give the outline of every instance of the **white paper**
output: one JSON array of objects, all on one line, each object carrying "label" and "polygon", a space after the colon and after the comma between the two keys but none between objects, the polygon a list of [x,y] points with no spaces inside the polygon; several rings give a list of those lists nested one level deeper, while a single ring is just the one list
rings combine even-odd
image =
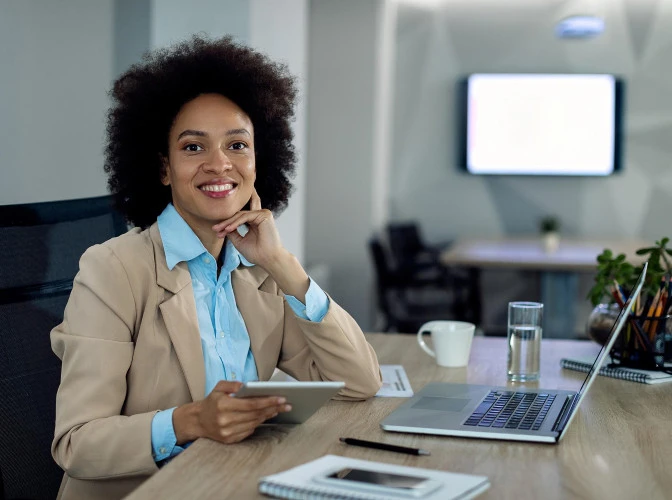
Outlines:
[{"label": "white paper", "polygon": [[414,394],[406,373],[402,365],[381,365],[380,367],[383,380],[383,385],[376,395],[379,397],[410,397]]}]

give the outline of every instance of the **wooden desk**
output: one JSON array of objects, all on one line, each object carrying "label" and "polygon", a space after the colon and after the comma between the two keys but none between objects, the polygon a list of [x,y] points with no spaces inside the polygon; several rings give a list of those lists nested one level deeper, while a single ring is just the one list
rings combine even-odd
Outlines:
[{"label": "wooden desk", "polygon": [[624,253],[630,262],[635,263],[643,261],[642,257],[636,255],[635,251],[652,243],[634,239],[621,241],[597,240],[563,237],[557,250],[553,252],[544,251],[541,237],[523,238],[501,238],[491,239],[470,239],[458,240],[448,249],[441,254],[440,260],[445,265],[471,268],[474,291],[472,298],[477,304],[480,299],[480,269],[516,269],[541,272],[541,300],[544,304],[544,336],[548,338],[566,338],[574,333],[576,318],[576,301],[583,298],[578,296],[578,273],[592,273],[596,271],[597,257],[606,248],[610,248],[615,254]]},{"label": "wooden desk", "polygon": [[[598,377],[561,443],[552,445],[392,433],[381,431],[379,422],[406,399],[400,398],[378,398],[356,403],[331,401],[303,425],[264,428],[237,445],[225,445],[204,439],[197,441],[127,498],[133,500],[152,498],[173,499],[244,499],[267,498],[257,494],[257,481],[261,476],[282,471],[326,454],[333,454],[398,464],[485,475],[490,478],[491,488],[480,499],[634,499],[660,499],[672,497],[672,428],[669,417],[672,406],[672,386],[663,384],[654,386]],[[440,368],[418,348],[414,336],[399,334],[368,334],[382,364],[403,364],[416,391],[431,381],[469,382],[507,385],[505,375],[506,343],[504,338],[475,337],[468,368]],[[582,374],[559,368],[559,358],[568,355],[590,355],[596,353],[597,345],[586,341],[544,340],[542,348],[541,387],[578,389],[583,379]],[[430,449],[431,457],[418,457],[342,445],[338,440],[342,435]]]}]

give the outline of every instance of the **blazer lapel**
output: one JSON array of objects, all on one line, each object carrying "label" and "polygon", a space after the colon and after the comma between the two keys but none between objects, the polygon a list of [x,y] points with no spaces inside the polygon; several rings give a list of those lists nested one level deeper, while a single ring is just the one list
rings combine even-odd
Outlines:
[{"label": "blazer lapel", "polygon": [[198,401],[205,397],[205,370],[196,308],[190,274],[186,263],[182,262],[175,266],[172,271],[168,269],[163,246],[157,224],[150,226],[150,234],[155,250],[157,285],[169,292],[167,299],[159,305],[166,327],[182,369],[193,400]]},{"label": "blazer lapel", "polygon": [[261,268],[256,266],[247,268],[241,266],[232,273],[232,285],[236,299],[236,303],[244,320],[250,339],[251,348],[256,362],[259,380],[269,380],[278,362],[279,344],[282,340],[282,335],[271,335],[277,331],[283,329],[283,318],[284,300],[281,296],[258,289],[269,275]]}]

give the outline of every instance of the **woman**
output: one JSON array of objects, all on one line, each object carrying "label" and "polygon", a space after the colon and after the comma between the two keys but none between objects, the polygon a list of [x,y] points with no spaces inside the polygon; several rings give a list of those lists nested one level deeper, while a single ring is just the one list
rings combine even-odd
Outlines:
[{"label": "woman", "polygon": [[62,376],[57,398],[56,426],[52,454],[65,473],[59,494],[61,498],[122,498],[196,438],[205,437],[230,445],[246,438],[263,421],[290,408],[282,398],[231,399],[243,380],[268,380],[276,367],[301,380],[343,380],[347,384],[338,397],[355,400],[373,396],[382,383],[377,358],[355,321],[311,280],[296,258],[281,245],[272,214],[287,205],[295,159],[290,124],[296,91],[285,68],[227,38],[215,41],[198,38],[151,55],[120,77],[112,92],[114,102],[109,114],[106,171],[119,208],[136,229],[84,252],[62,323],[51,332],[53,350],[62,360]]}]

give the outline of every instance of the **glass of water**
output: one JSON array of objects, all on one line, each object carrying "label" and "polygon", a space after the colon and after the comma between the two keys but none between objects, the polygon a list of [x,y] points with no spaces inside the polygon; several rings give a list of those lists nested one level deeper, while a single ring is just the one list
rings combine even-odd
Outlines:
[{"label": "glass of water", "polygon": [[510,302],[508,308],[508,356],[507,373],[509,381],[525,382],[538,380],[540,375],[540,353],[542,333],[543,304],[536,302]]}]

